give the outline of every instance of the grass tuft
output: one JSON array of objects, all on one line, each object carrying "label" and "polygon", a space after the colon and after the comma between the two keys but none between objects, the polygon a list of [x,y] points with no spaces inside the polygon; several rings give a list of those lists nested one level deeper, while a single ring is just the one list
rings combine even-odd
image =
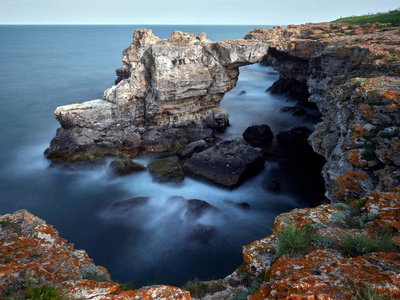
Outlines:
[{"label": "grass tuft", "polygon": [[278,241],[277,247],[277,251],[275,255],[275,259],[277,259],[283,255],[287,255],[293,257],[307,250],[310,242],[308,238],[308,233],[306,229],[301,228],[297,228],[289,225],[285,229],[284,231],[277,233]]},{"label": "grass tuft", "polygon": [[394,299],[389,293],[389,292],[384,293],[384,294],[370,286],[366,286],[365,288],[358,291],[357,291],[355,300],[390,300]]}]

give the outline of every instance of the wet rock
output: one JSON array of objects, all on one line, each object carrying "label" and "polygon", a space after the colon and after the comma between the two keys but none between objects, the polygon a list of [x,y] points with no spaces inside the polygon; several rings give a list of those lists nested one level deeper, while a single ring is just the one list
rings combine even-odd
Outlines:
[{"label": "wet rock", "polygon": [[206,226],[198,224],[194,228],[190,233],[189,235],[189,239],[198,241],[202,243],[207,243],[216,235],[217,231],[218,230],[214,227],[210,226]]},{"label": "wet rock", "polygon": [[272,144],[274,145],[270,145],[263,147],[262,148],[262,149],[264,153],[264,157],[269,158],[282,158],[286,157],[285,151],[284,150],[281,146],[277,144]]},{"label": "wet rock", "polygon": [[302,121],[306,123],[311,123],[316,124],[320,122],[321,122],[321,118],[320,116],[316,116],[308,114],[303,118],[302,117]]},{"label": "wet rock", "polygon": [[266,145],[271,142],[273,138],[273,134],[269,126],[265,124],[261,124],[263,125],[254,125],[247,128],[243,134],[243,136],[244,140],[245,140],[252,145],[257,146],[261,146]]},{"label": "wet rock", "polygon": [[296,127],[286,131],[280,132],[277,136],[277,142],[283,147],[285,151],[294,154],[301,154],[307,152],[311,152],[312,150],[308,142],[308,138],[311,134],[311,130],[305,127]]},{"label": "wet rock", "polygon": [[206,150],[200,153],[195,153],[184,165],[185,172],[188,173],[205,178],[221,185],[228,187],[234,187],[250,176],[255,174],[263,168],[264,162],[262,152],[259,148],[254,148],[247,144],[243,139],[237,138],[225,140]]},{"label": "wet rock", "polygon": [[[293,99],[297,100],[298,103],[303,105],[315,107],[314,103],[308,103],[308,98],[310,97],[310,93],[308,92],[308,88],[305,82],[302,82],[293,78],[287,79],[280,77],[278,81],[274,82],[272,86],[267,89],[267,92],[270,92],[272,94],[281,94],[286,95]],[[308,66],[308,61],[297,61],[292,63],[296,65],[296,67],[292,67],[294,71],[298,68],[301,70],[303,66]]]},{"label": "wet rock", "polygon": [[279,191],[281,189],[281,185],[280,184],[277,180],[275,180],[271,181],[268,185],[268,189],[274,191]]},{"label": "wet rock", "polygon": [[238,94],[240,96],[246,94],[246,91],[245,90],[241,90]]},{"label": "wet rock", "polygon": [[126,210],[128,209],[140,207],[146,205],[149,201],[150,198],[148,197],[136,197],[128,199],[120,201],[119,201],[115,203],[111,206],[111,210]]},{"label": "wet rock", "polygon": [[189,158],[195,153],[201,152],[209,147],[207,142],[204,140],[198,140],[187,145],[180,153],[181,156],[183,157],[187,157]]},{"label": "wet rock", "polygon": [[224,202],[230,205],[234,206],[238,208],[246,211],[250,209],[250,204],[246,202],[239,202],[239,203],[228,200],[225,200]]},{"label": "wet rock", "polygon": [[280,109],[280,112],[290,113],[292,115],[301,115],[305,114],[305,112],[304,108],[297,106],[285,106]]},{"label": "wet rock", "polygon": [[221,213],[221,211],[208,203],[208,202],[201,200],[195,199],[191,199],[187,201],[185,216],[185,218],[186,218],[192,221],[198,219],[207,213]]},{"label": "wet rock", "polygon": [[125,175],[138,171],[142,171],[146,169],[144,166],[135,162],[130,159],[123,159],[117,158],[110,163],[109,169],[113,174],[118,175]]},{"label": "wet rock", "polygon": [[147,167],[156,182],[170,182],[168,181],[177,182],[182,182],[184,179],[184,174],[181,165],[180,165],[178,157],[174,156],[169,156],[171,157],[157,159],[148,164]]}]

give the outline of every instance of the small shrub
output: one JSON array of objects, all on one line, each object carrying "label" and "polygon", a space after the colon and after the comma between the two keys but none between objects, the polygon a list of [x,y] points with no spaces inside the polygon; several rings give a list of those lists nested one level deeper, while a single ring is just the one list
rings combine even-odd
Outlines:
[{"label": "small shrub", "polygon": [[301,228],[297,228],[293,226],[287,226],[284,231],[277,233],[278,241],[277,247],[277,251],[275,257],[277,259],[285,254],[292,257],[302,252],[306,251],[309,245],[309,241],[307,231]]},{"label": "small shrub", "polygon": [[54,287],[43,285],[39,287],[31,286],[28,285],[28,288],[23,298],[24,299],[28,299],[33,300],[37,299],[44,300],[60,300],[64,299],[63,295],[59,293],[57,289]]},{"label": "small shrub", "polygon": [[330,222],[333,223],[345,225],[346,221],[345,221],[350,215],[350,211],[346,210],[347,211],[339,212],[338,212],[332,215],[331,218]]},{"label": "small shrub", "polygon": [[228,298],[228,300],[246,300],[248,296],[255,294],[258,290],[259,290],[260,286],[253,286],[255,287],[251,287],[247,292],[243,292],[235,294],[233,297]]},{"label": "small shrub", "polygon": [[121,288],[123,291],[127,291],[134,290],[134,284],[130,282],[126,283],[119,283],[120,290]]},{"label": "small shrub", "polygon": [[328,248],[332,246],[332,239],[326,236],[323,236],[321,235],[316,234],[312,236],[312,241],[318,246],[324,248]]},{"label": "small shrub", "polygon": [[394,57],[393,58],[387,59],[385,60],[388,62],[396,62],[400,61],[400,58]]},{"label": "small shrub", "polygon": [[373,221],[379,219],[380,219],[380,217],[379,213],[375,213],[377,214],[372,214],[368,217],[368,221]]},{"label": "small shrub", "polygon": [[385,292],[387,293],[383,294],[376,289],[375,289],[370,286],[366,286],[364,289],[357,291],[355,300],[356,299],[359,300],[390,300],[395,299],[388,293],[390,292]]},{"label": "small shrub", "polygon": [[379,239],[373,239],[368,236],[364,234],[353,235],[347,234],[342,236],[343,241],[341,251],[343,255],[353,257],[379,251],[380,252],[391,252],[398,251],[398,247],[392,238],[393,236],[391,232],[385,233],[384,231]]},{"label": "small shrub", "polygon": [[374,160],[375,156],[375,150],[371,148],[368,148],[367,150],[366,148],[362,154],[362,158],[365,160],[369,161]]},{"label": "small shrub", "polygon": [[377,59],[381,59],[387,56],[385,55],[387,54],[380,54],[382,55],[378,55],[374,58]]},{"label": "small shrub", "polygon": [[224,290],[225,288],[223,285],[217,282],[203,282],[195,280],[196,281],[190,281],[186,283],[182,288],[190,292],[191,296],[191,297],[200,298],[204,297],[207,294],[215,293]]},{"label": "small shrub", "polygon": [[94,265],[90,264],[80,269],[81,274],[83,279],[85,279],[103,282],[106,281],[108,281],[108,278],[106,274],[97,267]]},{"label": "small shrub", "polygon": [[0,225],[1,227],[5,227],[10,224],[11,220],[2,220],[1,222],[0,220]]},{"label": "small shrub", "polygon": [[342,243],[342,247],[341,251],[343,255],[350,257],[353,257],[367,254],[373,252],[374,252],[375,246],[374,240],[371,239],[371,238],[364,234],[353,235],[349,234],[346,234],[342,236],[343,241]]},{"label": "small shrub", "polygon": [[382,132],[378,135],[382,138],[388,138],[392,137],[393,133],[389,132]]},{"label": "small shrub", "polygon": [[45,285],[39,285],[35,284],[33,280],[19,280],[19,289],[12,292],[13,293],[19,290],[24,289],[26,290],[22,294],[18,294],[15,298],[8,298],[10,299],[23,300],[27,299],[32,300],[68,300],[69,298],[65,292],[61,292],[57,290],[57,288],[51,286]]},{"label": "small shrub", "polygon": [[9,296],[13,294],[18,291],[25,289],[26,289],[27,285],[27,281],[24,279],[17,279],[17,280],[13,282],[12,286],[7,289],[4,293],[5,296]]},{"label": "small shrub", "polygon": [[341,209],[347,211],[345,210],[349,210],[349,206],[343,203],[338,202],[340,203],[335,203],[332,205],[334,208]]},{"label": "small shrub", "polygon": [[348,205],[355,201],[355,198],[349,198],[347,199],[346,200],[346,204],[348,204]]}]

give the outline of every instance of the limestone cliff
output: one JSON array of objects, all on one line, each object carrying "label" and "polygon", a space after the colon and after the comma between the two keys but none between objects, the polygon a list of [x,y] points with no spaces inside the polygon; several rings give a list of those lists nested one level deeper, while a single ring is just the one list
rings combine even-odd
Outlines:
[{"label": "limestone cliff", "polygon": [[333,201],[344,201],[350,198],[364,197],[373,191],[388,191],[399,185],[400,174],[399,147],[400,115],[399,111],[400,91],[399,35],[400,29],[392,28],[377,29],[375,25],[357,26],[351,27],[326,24],[310,24],[299,26],[290,26],[286,29],[278,28],[272,30],[256,29],[245,37],[250,39],[265,40],[270,43],[273,36],[276,47],[270,46],[268,53],[272,58],[272,65],[277,70],[286,89],[298,89],[299,84],[305,86],[310,94],[308,101],[316,103],[323,116],[323,120],[309,139],[315,151],[324,156],[327,161],[322,172],[326,183],[327,197]]},{"label": "limestone cliff", "polygon": [[214,43],[207,39],[204,33],[199,35],[177,32],[172,33],[170,38],[162,40],[152,34],[152,30],[140,29],[135,31],[132,45],[123,51],[123,66],[117,70],[118,77],[116,85],[105,91],[103,99],[94,100],[83,103],[58,107],[55,112],[56,117],[62,126],[46,151],[47,158],[54,160],[76,159],[83,158],[89,154],[94,156],[123,152],[133,157],[141,153],[176,149],[199,139],[214,140],[213,132],[224,131],[228,123],[228,114],[219,105],[225,93],[235,86],[239,75],[238,66],[258,62],[266,54],[268,47],[265,43],[257,41],[233,40]]}]

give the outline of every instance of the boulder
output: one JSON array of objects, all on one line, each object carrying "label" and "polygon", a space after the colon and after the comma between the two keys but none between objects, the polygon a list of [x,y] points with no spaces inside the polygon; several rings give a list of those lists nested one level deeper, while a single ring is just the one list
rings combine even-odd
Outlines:
[{"label": "boulder", "polygon": [[221,211],[208,203],[208,202],[201,200],[195,199],[191,199],[187,201],[185,216],[185,218],[186,218],[192,221],[198,219],[206,213],[221,213]]},{"label": "boulder", "polygon": [[184,165],[185,172],[191,174],[205,178],[215,183],[228,187],[234,187],[240,184],[243,180],[259,171],[263,168],[264,162],[263,154],[261,149],[253,148],[242,139],[240,138],[234,138],[225,140],[202,152],[194,154]]},{"label": "boulder", "polygon": [[281,187],[280,183],[276,180],[274,180],[270,182],[268,186],[268,189],[274,191],[279,191]]},{"label": "boulder", "polygon": [[279,144],[285,148],[287,150],[293,150],[297,151],[299,150],[303,150],[307,147],[310,147],[307,140],[311,133],[311,130],[305,127],[296,127],[286,131],[280,132],[277,136],[277,140]]},{"label": "boulder", "polygon": [[209,242],[215,235],[217,231],[215,227],[211,226],[206,226],[199,224],[197,224],[189,234],[188,236],[189,240],[194,240],[200,242],[204,244]]},{"label": "boulder", "polygon": [[246,94],[246,91],[245,90],[241,90],[238,94],[240,96]]},{"label": "boulder", "polygon": [[133,172],[145,170],[147,168],[142,165],[132,161],[131,159],[123,159],[117,158],[110,163],[109,167],[109,171],[110,171],[115,175],[125,175],[129,174]]},{"label": "boulder", "polygon": [[243,134],[243,138],[249,143],[252,145],[257,146],[261,146],[266,145],[271,142],[273,138],[273,134],[269,126],[265,124],[261,124],[263,125],[254,125],[247,128]]},{"label": "boulder", "polygon": [[232,200],[226,200],[223,202],[233,206],[243,210],[249,210],[250,208],[250,204],[246,202],[239,202],[239,203],[231,201]]},{"label": "boulder", "polygon": [[198,140],[187,145],[179,154],[183,157],[190,157],[195,153],[197,153],[203,151],[209,147],[206,141],[204,140]]},{"label": "boulder", "polygon": [[169,157],[157,159],[148,164],[147,167],[156,182],[166,182],[170,181],[175,182],[182,182],[184,179],[184,174],[180,163],[178,157],[174,156]]},{"label": "boulder", "polygon": [[144,205],[147,204],[150,198],[148,197],[136,197],[128,199],[119,201],[115,203],[111,206],[111,210],[125,210],[133,208],[136,208]]},{"label": "boulder", "polygon": [[287,106],[283,107],[278,111],[282,112],[286,112],[291,114],[292,115],[301,115],[305,114],[305,112],[304,108],[297,106]]}]

